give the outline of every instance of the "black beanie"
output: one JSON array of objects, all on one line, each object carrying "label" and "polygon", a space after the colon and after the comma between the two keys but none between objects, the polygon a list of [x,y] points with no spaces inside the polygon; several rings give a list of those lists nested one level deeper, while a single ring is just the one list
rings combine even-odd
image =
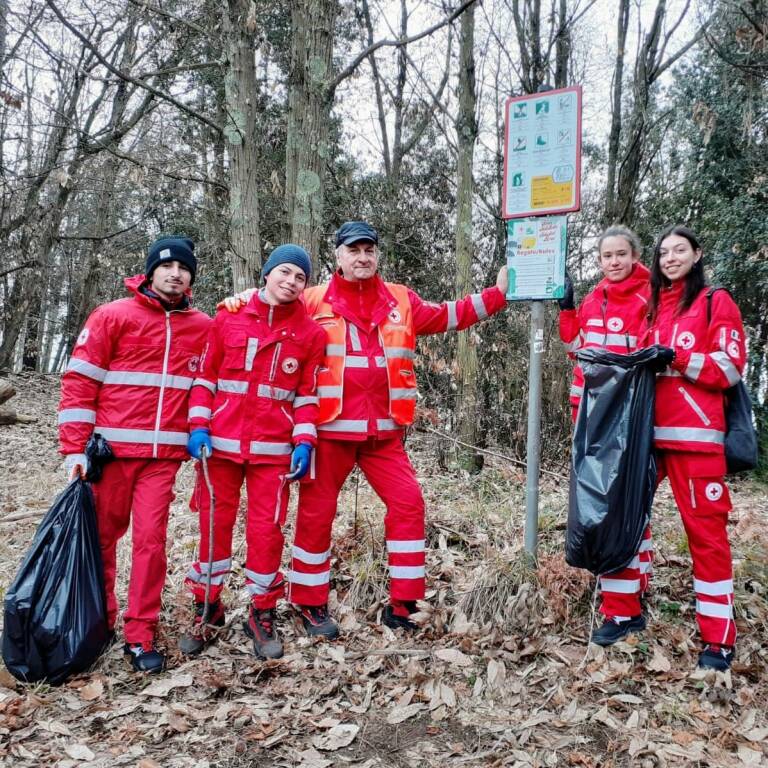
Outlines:
[{"label": "black beanie", "polygon": [[178,236],[171,236],[158,239],[150,246],[146,262],[145,271],[146,278],[150,279],[153,272],[158,265],[163,262],[176,260],[185,265],[191,273],[191,285],[195,281],[197,263],[194,253],[194,242],[189,238]]}]

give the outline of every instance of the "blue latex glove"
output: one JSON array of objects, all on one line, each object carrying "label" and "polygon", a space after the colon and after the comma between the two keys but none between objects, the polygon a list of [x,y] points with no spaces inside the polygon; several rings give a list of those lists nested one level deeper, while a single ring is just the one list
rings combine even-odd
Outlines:
[{"label": "blue latex glove", "polygon": [[300,443],[294,449],[291,456],[291,462],[289,474],[285,475],[287,480],[299,480],[303,478],[309,470],[312,451],[312,446],[307,443]]},{"label": "blue latex glove", "polygon": [[201,450],[205,450],[207,458],[212,455],[212,445],[210,437],[210,431],[206,428],[195,428],[191,433],[188,440],[187,447],[189,454],[196,459],[201,459]]}]

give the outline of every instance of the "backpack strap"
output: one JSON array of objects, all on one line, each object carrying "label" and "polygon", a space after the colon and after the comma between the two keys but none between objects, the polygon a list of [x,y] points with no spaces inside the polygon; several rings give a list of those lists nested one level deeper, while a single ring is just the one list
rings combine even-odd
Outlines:
[{"label": "backpack strap", "polygon": [[711,321],[711,311],[712,297],[715,292],[721,290],[726,291],[730,296],[730,292],[722,286],[717,285],[709,287],[706,295],[707,301],[707,324],[709,325]]}]

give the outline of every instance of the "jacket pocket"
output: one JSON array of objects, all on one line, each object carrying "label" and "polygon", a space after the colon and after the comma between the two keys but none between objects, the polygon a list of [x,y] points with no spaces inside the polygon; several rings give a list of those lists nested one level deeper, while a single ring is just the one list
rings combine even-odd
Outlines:
[{"label": "jacket pocket", "polygon": [[705,426],[709,426],[711,424],[711,420],[707,416],[704,411],[689,392],[681,385],[678,389],[686,402]]}]

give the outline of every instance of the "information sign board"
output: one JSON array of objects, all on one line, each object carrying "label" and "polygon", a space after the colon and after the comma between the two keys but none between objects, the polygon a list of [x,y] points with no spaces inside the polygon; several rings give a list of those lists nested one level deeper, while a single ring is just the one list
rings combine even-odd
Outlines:
[{"label": "information sign board", "polygon": [[507,296],[508,300],[534,300],[562,298],[564,294],[564,280],[567,248],[567,217],[563,215],[510,221],[506,224],[508,229],[507,246],[507,264],[509,272],[509,285]]},{"label": "information sign board", "polygon": [[570,212],[580,209],[581,143],[581,86],[572,87],[507,99],[505,111],[506,119],[502,217],[508,219]]}]

